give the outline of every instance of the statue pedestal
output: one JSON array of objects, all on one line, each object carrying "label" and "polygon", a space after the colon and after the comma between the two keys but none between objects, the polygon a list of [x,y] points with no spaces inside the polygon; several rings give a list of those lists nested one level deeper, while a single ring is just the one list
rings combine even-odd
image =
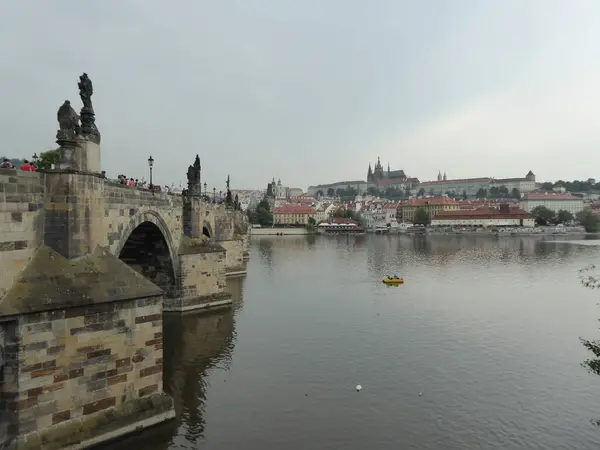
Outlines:
[{"label": "statue pedestal", "polygon": [[56,168],[59,170],[70,170],[80,172],[97,174],[101,172],[101,159],[100,146],[96,143],[79,136],[73,140],[58,140],[57,143],[61,145],[60,152],[60,159]]}]

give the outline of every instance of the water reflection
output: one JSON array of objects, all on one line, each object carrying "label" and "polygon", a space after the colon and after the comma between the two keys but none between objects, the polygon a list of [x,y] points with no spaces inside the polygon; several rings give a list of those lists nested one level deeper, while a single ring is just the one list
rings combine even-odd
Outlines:
[{"label": "water reflection", "polygon": [[191,448],[203,438],[205,427],[205,408],[209,374],[214,370],[229,370],[231,366],[231,357],[236,341],[234,313],[242,307],[244,277],[227,279],[227,290],[233,295],[233,307],[209,312],[182,315],[168,314],[163,317],[164,337],[164,390],[174,398],[176,420],[145,431],[140,434],[101,448],[121,450],[136,448],[151,450],[162,450],[170,448]]}]

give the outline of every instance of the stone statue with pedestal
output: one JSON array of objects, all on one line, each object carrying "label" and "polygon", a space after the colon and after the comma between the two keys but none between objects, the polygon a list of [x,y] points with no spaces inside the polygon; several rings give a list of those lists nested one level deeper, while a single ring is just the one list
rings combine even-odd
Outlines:
[{"label": "stone statue with pedestal", "polygon": [[57,115],[60,128],[57,133],[57,143],[60,147],[60,158],[56,169],[87,173],[101,173],[100,142],[101,138],[100,133],[95,124],[95,115],[91,99],[93,88],[91,80],[85,72],[80,78],[78,85],[83,106],[80,115],[76,114],[68,100],[59,108]]}]

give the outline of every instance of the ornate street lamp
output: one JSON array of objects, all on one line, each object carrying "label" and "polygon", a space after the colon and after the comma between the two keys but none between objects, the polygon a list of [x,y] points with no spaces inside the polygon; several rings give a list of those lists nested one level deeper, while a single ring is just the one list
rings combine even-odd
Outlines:
[{"label": "ornate street lamp", "polygon": [[217,188],[213,187],[213,203],[216,203],[216,189]]},{"label": "ornate street lamp", "polygon": [[207,197],[207,184],[205,181],[204,186],[204,196]]},{"label": "ornate street lamp", "polygon": [[39,158],[37,154],[38,153],[34,153],[34,155],[32,157],[33,162],[37,165],[38,160]]},{"label": "ornate street lamp", "polygon": [[151,155],[148,159],[148,162],[150,174],[150,183],[149,185],[150,189],[154,195],[154,190],[152,178],[153,172],[153,166],[154,160],[152,156]]}]

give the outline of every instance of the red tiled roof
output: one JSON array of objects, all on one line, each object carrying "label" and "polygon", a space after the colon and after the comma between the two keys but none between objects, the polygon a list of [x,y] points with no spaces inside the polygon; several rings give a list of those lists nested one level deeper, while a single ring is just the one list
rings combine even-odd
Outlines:
[{"label": "red tiled roof", "polygon": [[562,193],[528,193],[524,194],[522,200],[581,200],[581,198],[570,194]]},{"label": "red tiled roof", "polygon": [[295,205],[286,204],[281,206],[274,209],[273,213],[276,214],[316,214],[315,210],[311,207],[307,206]]},{"label": "red tiled roof", "polygon": [[404,184],[407,182],[402,178],[398,178],[394,179],[385,179],[377,180],[376,183],[377,185],[382,186],[400,184]]},{"label": "red tiled roof", "polygon": [[478,178],[456,179],[449,180],[433,181],[428,181],[420,183],[420,185],[427,185],[441,183],[463,182],[479,182],[492,181],[492,178],[488,177],[482,177]]}]

